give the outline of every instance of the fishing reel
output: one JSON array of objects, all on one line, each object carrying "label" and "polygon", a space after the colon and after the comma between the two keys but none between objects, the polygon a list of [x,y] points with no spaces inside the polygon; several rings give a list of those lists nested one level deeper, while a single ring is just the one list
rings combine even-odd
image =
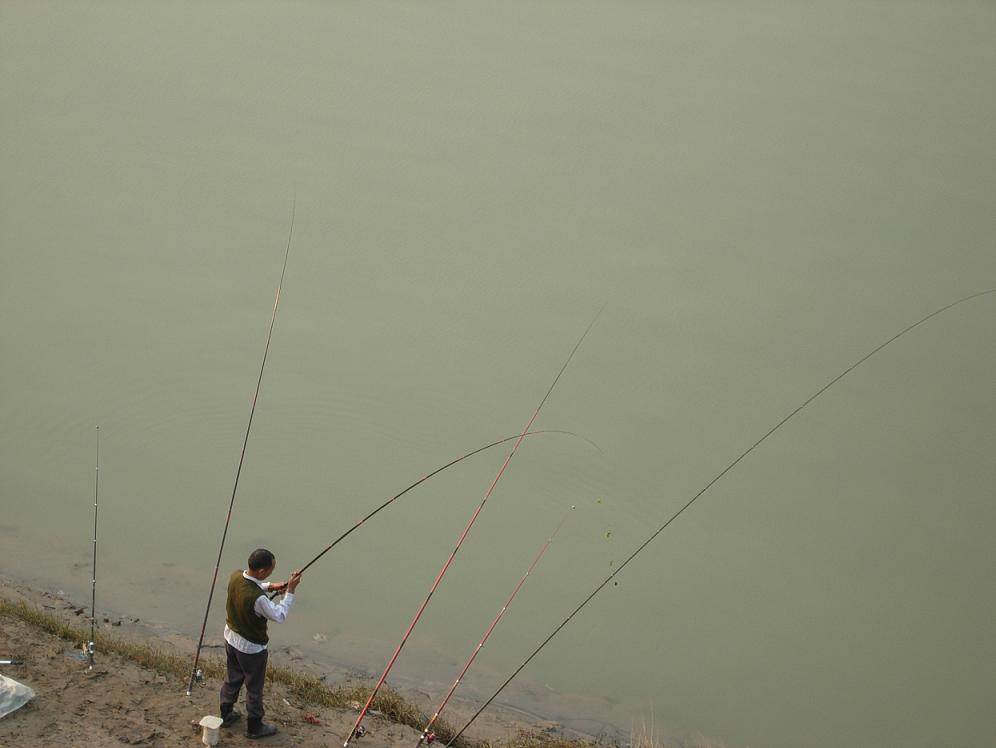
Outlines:
[{"label": "fishing reel", "polygon": [[204,675],[203,670],[198,668],[195,672],[194,676],[194,680],[199,683],[204,681]]},{"label": "fishing reel", "polygon": [[354,730],[353,736],[355,738],[360,738],[364,736],[367,732],[365,726],[361,725]]},{"label": "fishing reel", "polygon": [[89,641],[85,646],[85,650],[88,655],[92,657],[95,653],[95,644],[93,641]]},{"label": "fishing reel", "polygon": [[424,737],[426,745],[431,745],[436,739],[436,733],[429,731]]}]

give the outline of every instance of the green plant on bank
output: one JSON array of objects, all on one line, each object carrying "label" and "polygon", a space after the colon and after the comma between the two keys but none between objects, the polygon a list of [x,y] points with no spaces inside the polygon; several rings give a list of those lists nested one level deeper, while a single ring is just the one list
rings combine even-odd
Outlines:
[{"label": "green plant on bank", "polygon": [[[365,703],[372,689],[364,687],[329,686],[313,675],[301,673],[282,666],[270,666],[267,670],[267,681],[286,686],[295,697],[310,704],[336,708],[353,708],[356,703]],[[95,635],[95,646],[98,651],[115,654],[163,674],[172,675],[182,679],[189,675],[190,663],[189,658],[144,643],[122,639],[98,631]],[[12,602],[0,599],[0,615],[13,617],[61,639],[77,643],[89,641],[89,629],[65,622],[56,616],[22,602]],[[589,741],[573,740],[530,731],[521,731],[509,740],[500,742],[468,740],[462,737],[454,745],[464,748],[581,748],[589,748],[595,744]],[[428,718],[418,707],[390,689],[382,688],[371,707],[394,722],[421,730]],[[202,669],[205,677],[224,678],[225,665],[217,658],[202,659]],[[456,728],[439,718],[433,726],[438,742],[445,745],[456,732]]]}]

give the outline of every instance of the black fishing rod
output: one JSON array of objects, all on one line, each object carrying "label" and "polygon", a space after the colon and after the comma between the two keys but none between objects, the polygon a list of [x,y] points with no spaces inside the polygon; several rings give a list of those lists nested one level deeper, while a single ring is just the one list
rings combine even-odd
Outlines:
[{"label": "black fishing rod", "polygon": [[[376,514],[413,489],[439,473],[481,452],[519,438],[520,435],[516,434],[477,448],[451,461],[427,474],[387,500],[370,512],[339,536],[300,570],[302,573],[348,536]],[[589,439],[569,431],[559,430],[538,430],[527,432],[526,436],[545,434],[563,434],[583,439],[597,449],[599,449],[597,445]],[[281,593],[275,592],[270,595],[271,600]]]},{"label": "black fishing rod", "polygon": [[419,607],[384,670],[370,694],[357,719],[344,742],[343,748],[347,748],[352,739],[356,736],[365,716],[424,611],[489,498],[539,413],[585,338],[591,330],[601,313],[601,308],[576,343],[552,383],[515,442],[511,450],[458,539],[456,544],[435,579],[427,595]]},{"label": "black fishing rod", "polygon": [[702,495],[778,429],[845,376],[881,350],[896,340],[932,318],[962,303],[989,294],[996,293],[996,289],[988,289],[962,298],[936,310],[910,325],[865,355],[817,391],[769,430],[721,471],[638,547],[567,616],[505,681],[494,693],[448,742],[447,747],[453,744],[508,685],[557,634],[627,565],[648,545],[670,525]]},{"label": "black fishing rod", "polygon": [[94,507],[93,552],[92,577],[91,620],[91,635],[87,645],[88,671],[93,669],[95,649],[95,628],[96,622],[95,605],[96,572],[97,550],[97,523],[99,488],[99,424],[96,428],[96,445]]},{"label": "black fishing rod", "polygon": [[290,249],[296,213],[296,198],[292,208],[292,215],[283,265],[276,293],[258,379],[252,401],[249,417],[234,483],[232,494],[224,527],[205,612],[192,670],[186,693],[187,697],[191,695],[194,682],[199,673],[198,669],[199,657],[203,644],[210,607],[215,588],[225,542],[231,519],[240,476],[261,383],[269,349]]}]

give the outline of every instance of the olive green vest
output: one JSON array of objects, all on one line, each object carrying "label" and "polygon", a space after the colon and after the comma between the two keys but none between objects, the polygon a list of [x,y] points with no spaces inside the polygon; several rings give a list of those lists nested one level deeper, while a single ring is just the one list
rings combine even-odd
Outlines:
[{"label": "olive green vest", "polygon": [[245,578],[242,571],[238,570],[232,573],[229,582],[226,608],[227,618],[227,623],[230,629],[249,641],[257,644],[264,645],[268,644],[267,620],[255,613],[254,606],[257,598],[266,593],[255,582]]}]

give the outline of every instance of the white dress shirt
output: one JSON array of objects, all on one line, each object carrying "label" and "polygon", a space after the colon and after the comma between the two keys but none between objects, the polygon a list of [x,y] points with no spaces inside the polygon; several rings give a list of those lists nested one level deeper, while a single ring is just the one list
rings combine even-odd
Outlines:
[{"label": "white dress shirt", "polygon": [[[293,602],[294,594],[286,591],[277,603],[272,602],[265,594],[258,597],[254,605],[254,612],[261,617],[279,623],[284,622],[289,608]],[[224,638],[228,644],[241,652],[248,654],[256,654],[267,649],[266,645],[249,641],[231,629],[226,623],[224,630]],[[256,579],[243,570],[243,577],[255,583],[265,592],[269,589],[270,584]]]}]

